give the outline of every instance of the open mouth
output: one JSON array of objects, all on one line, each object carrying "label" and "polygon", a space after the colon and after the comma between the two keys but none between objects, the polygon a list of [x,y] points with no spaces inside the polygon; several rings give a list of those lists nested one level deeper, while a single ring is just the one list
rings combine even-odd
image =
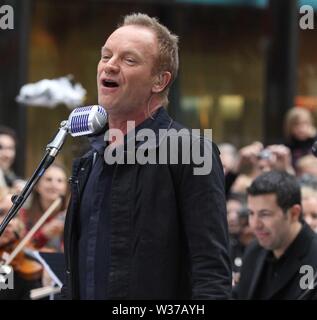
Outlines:
[{"label": "open mouth", "polygon": [[114,88],[119,86],[120,85],[116,82],[112,80],[102,80],[102,85],[105,87],[110,88]]}]

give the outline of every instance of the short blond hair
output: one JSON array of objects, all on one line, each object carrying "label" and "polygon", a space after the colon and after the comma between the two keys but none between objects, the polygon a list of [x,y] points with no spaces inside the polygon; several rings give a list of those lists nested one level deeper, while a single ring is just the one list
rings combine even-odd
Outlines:
[{"label": "short blond hair", "polygon": [[304,172],[306,168],[317,167],[317,159],[314,155],[310,154],[308,154],[298,159],[297,164],[296,162],[296,167],[299,172]]},{"label": "short blond hair", "polygon": [[317,197],[317,191],[311,187],[307,186],[302,186],[301,188],[301,192],[302,200],[312,197]]},{"label": "short blond hair", "polygon": [[292,134],[292,129],[296,123],[300,120],[304,118],[308,119],[310,122],[313,129],[314,125],[314,122],[313,117],[310,111],[301,107],[294,107],[290,109],[289,109],[287,113],[285,118],[284,129],[285,135],[287,139],[291,138]]},{"label": "short blond hair", "polygon": [[168,95],[169,89],[171,85],[175,79],[177,75],[179,66],[178,45],[178,36],[170,32],[168,28],[161,24],[157,18],[148,16],[148,15],[141,13],[133,13],[123,17],[123,22],[118,25],[118,28],[131,25],[135,26],[139,26],[147,28],[153,31],[156,36],[158,41],[158,45],[159,55],[153,71],[155,73],[159,73],[165,71],[171,72],[171,80],[167,86],[161,94],[164,98],[165,105],[169,104],[168,103]]}]

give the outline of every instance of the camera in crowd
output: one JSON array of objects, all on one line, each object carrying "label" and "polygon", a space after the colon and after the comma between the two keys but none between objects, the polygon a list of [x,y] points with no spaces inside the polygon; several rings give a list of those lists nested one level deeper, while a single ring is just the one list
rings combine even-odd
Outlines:
[{"label": "camera in crowd", "polygon": [[273,153],[268,149],[263,149],[263,151],[262,149],[258,155],[258,159],[263,160],[268,160],[272,159]]}]

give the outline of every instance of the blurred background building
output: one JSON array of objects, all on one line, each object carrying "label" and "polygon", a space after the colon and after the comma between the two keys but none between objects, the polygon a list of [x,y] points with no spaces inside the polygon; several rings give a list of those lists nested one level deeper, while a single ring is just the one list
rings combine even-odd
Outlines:
[{"label": "blurred background building", "polygon": [[[317,9],[317,1],[275,0],[173,0],[166,1],[75,0],[1,0],[0,5],[7,4],[14,8],[14,30],[0,30],[0,123],[11,126],[18,131],[20,143],[18,152],[17,169],[20,174],[30,175],[42,156],[45,147],[57,129],[60,122],[68,117],[70,110],[61,105],[54,109],[26,107],[14,101],[22,85],[44,79],[52,79],[70,74],[87,90],[86,105],[97,103],[96,72],[101,47],[122,16],[132,12],[143,12],[158,18],[180,37],[180,70],[178,78],[172,88],[169,109],[170,114],[177,120],[192,128],[212,128],[215,142],[229,142],[239,147],[256,140],[268,143],[277,142],[282,136],[282,123],[286,110],[297,104],[315,110],[317,104],[317,17],[313,29],[303,30],[299,29],[300,6],[308,4]],[[85,140],[69,138],[60,155],[70,169],[72,159],[84,148]]]}]

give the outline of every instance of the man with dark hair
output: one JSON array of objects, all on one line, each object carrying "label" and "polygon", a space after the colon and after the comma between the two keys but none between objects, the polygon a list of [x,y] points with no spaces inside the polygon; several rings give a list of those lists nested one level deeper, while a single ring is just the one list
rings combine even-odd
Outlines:
[{"label": "man with dark hair", "polygon": [[[311,283],[314,279],[305,278],[302,267],[307,265],[317,272],[317,236],[302,219],[301,197],[300,188],[295,177],[285,172],[279,171],[271,171],[258,176],[247,190],[248,196],[249,222],[257,240],[248,247],[244,256],[239,285],[235,289],[235,297],[239,299],[312,299],[317,298],[316,285]],[[305,285],[309,282],[310,286]]]}]

